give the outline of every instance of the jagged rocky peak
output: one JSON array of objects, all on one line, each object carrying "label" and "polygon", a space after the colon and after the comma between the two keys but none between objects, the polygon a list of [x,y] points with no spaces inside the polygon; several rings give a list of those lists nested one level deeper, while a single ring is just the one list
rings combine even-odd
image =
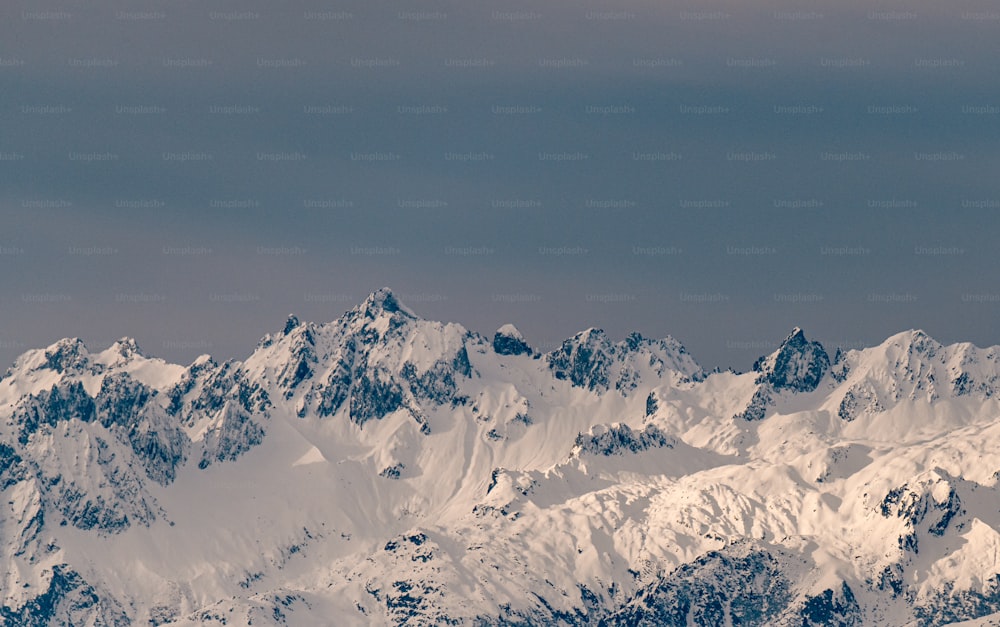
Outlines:
[{"label": "jagged rocky peak", "polygon": [[660,351],[674,357],[675,365],[684,370],[693,370],[689,373],[697,379],[703,378],[704,371],[694,360],[681,342],[669,335],[661,339],[653,339],[645,337],[639,333],[632,331],[618,346],[621,352],[627,352],[636,353],[644,349],[655,352]]},{"label": "jagged rocky peak", "polygon": [[373,292],[357,307],[353,311],[361,314],[370,319],[376,318],[383,313],[388,314],[399,314],[405,317],[412,318],[416,318],[414,312],[400,302],[390,288],[386,287],[382,287]]},{"label": "jagged rocky peak", "polygon": [[586,388],[592,391],[602,391],[607,389],[609,384],[609,368],[611,360],[608,354],[609,342],[603,329],[590,328],[564,341],[560,347],[548,354],[547,359],[551,371],[557,379],[570,381],[572,385]]},{"label": "jagged rocky peak", "polygon": [[830,359],[822,345],[818,342],[808,340],[801,328],[795,327],[774,353],[758,359],[753,365],[752,370],[759,373],[756,380],[757,386],[745,410],[735,415],[736,418],[750,421],[763,419],[774,402],[774,394],[788,391],[794,393],[814,391],[831,367]]},{"label": "jagged rocky peak", "polygon": [[942,398],[968,397],[983,400],[997,397],[1000,393],[1000,347],[979,348],[969,342],[944,346],[920,330],[909,330],[889,337],[878,346],[848,352],[833,374],[836,380],[848,383],[838,413],[843,420],[852,420],[864,414],[873,415],[890,409],[901,400],[918,400],[934,402]]},{"label": "jagged rocky peak", "polygon": [[147,358],[147,355],[142,351],[134,338],[128,337],[122,337],[100,353],[93,356],[96,362],[108,366],[117,366],[125,364],[137,358]]},{"label": "jagged rocky peak", "polygon": [[298,317],[293,314],[289,314],[282,332],[283,335],[287,335],[300,325],[300,321]]},{"label": "jagged rocky peak", "polygon": [[42,367],[54,370],[59,373],[67,371],[82,371],[89,365],[89,353],[81,338],[65,338],[44,349],[44,362]]},{"label": "jagged rocky peak", "polygon": [[298,329],[303,326],[299,318],[294,314],[289,314],[280,333],[268,333],[259,340],[257,345],[257,349],[268,348],[272,346],[277,341],[284,337],[286,337],[294,332]]},{"label": "jagged rocky peak", "polygon": [[512,324],[505,324],[495,331],[493,342],[493,347],[495,352],[500,355],[512,355],[531,354],[532,350],[516,327]]},{"label": "jagged rocky peak", "polygon": [[642,346],[650,342],[638,332],[631,332],[625,339],[624,343],[627,348],[632,351],[636,351]]},{"label": "jagged rocky peak", "polygon": [[620,342],[611,342],[603,329],[590,328],[563,342],[560,347],[545,356],[554,378],[570,381],[572,385],[599,392],[613,388],[626,397],[637,389],[642,381],[650,382],[669,377],[678,382],[698,381],[704,378],[704,371],[675,339],[669,337],[659,340],[651,340],[633,332]]},{"label": "jagged rocky peak", "polygon": [[766,382],[776,391],[790,390],[794,392],[807,392],[815,390],[830,367],[830,358],[821,344],[816,341],[809,341],[800,327],[795,327],[775,352],[768,356],[758,359],[752,369],[760,374],[758,381],[762,383]]},{"label": "jagged rocky peak", "polygon": [[27,443],[32,435],[46,425],[53,428],[60,423],[75,419],[84,422],[90,422],[94,419],[95,411],[94,401],[87,393],[80,381],[72,381],[52,385],[50,389],[44,389],[35,394],[26,395],[17,404],[13,416],[13,423],[18,425],[18,440],[22,445]]},{"label": "jagged rocky peak", "polygon": [[278,376],[278,383],[287,390],[289,394],[304,380],[312,377],[319,360],[316,349],[316,337],[314,332],[315,326],[311,323],[295,326],[285,334],[288,338],[283,345],[287,347],[287,357],[285,363]]},{"label": "jagged rocky peak", "polygon": [[609,350],[611,347],[611,343],[605,331],[599,328],[589,328],[578,333],[572,337],[563,341],[561,346],[551,354],[569,351],[577,351],[581,349],[592,350]]},{"label": "jagged rocky peak", "polygon": [[898,347],[910,354],[920,354],[929,357],[933,357],[943,346],[923,331],[918,329],[912,329],[894,335],[889,337],[884,344]]},{"label": "jagged rocky peak", "polygon": [[422,427],[427,427],[419,404],[425,400],[439,406],[451,402],[457,394],[456,378],[473,376],[465,342],[473,337],[459,325],[422,320],[402,304],[388,287],[372,293],[361,303],[336,320],[325,324],[304,323],[289,318],[285,332],[266,337],[247,364],[248,372],[272,375],[285,401],[293,402],[295,414],[302,418],[313,410],[320,418],[334,415],[343,408],[347,408],[350,419],[360,425],[372,419],[379,419],[400,409],[408,409]]},{"label": "jagged rocky peak", "polygon": [[135,339],[130,337],[122,337],[111,346],[117,353],[123,357],[130,357],[136,355],[143,356],[144,354],[138,345]]},{"label": "jagged rocky peak", "polygon": [[394,293],[388,288],[383,287],[373,292],[361,303],[348,311],[332,325],[340,328],[342,333],[356,336],[364,344],[372,344],[380,342],[388,336],[397,337],[405,333],[405,329],[410,328],[412,323],[421,319],[414,312],[400,302]]}]

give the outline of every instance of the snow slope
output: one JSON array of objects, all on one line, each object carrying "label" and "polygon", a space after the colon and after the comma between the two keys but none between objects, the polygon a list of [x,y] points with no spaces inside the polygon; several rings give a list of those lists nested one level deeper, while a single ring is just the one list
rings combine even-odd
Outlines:
[{"label": "snow slope", "polygon": [[423,320],[384,288],[331,323],[304,323],[291,315],[280,331],[264,336],[246,360],[218,363],[204,355],[185,368],[146,355],[128,338],[94,354],[75,338],[23,354],[0,380],[0,625],[465,624],[696,625],[935,625],[977,620],[988,625],[1000,610],[1000,361],[997,347],[942,346],[918,330],[897,334],[876,347],[831,354],[797,328],[749,373],[706,373],[675,339],[650,340],[634,334],[615,342],[597,328],[582,331],[548,354],[537,354],[512,324],[487,339],[456,324]]}]

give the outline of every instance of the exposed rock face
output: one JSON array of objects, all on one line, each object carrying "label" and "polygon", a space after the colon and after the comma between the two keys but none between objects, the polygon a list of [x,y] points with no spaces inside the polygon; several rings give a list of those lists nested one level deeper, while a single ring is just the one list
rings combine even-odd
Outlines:
[{"label": "exposed rock face", "polygon": [[908,483],[890,490],[879,505],[879,512],[883,517],[900,519],[904,526],[904,532],[899,536],[898,543],[900,548],[915,554],[919,552],[919,536],[927,534],[939,537],[943,536],[955,519],[964,513],[961,499],[955,487],[946,479],[935,472],[920,478],[912,485]]},{"label": "exposed rock face", "polygon": [[577,437],[575,444],[581,453],[607,456],[641,452],[653,448],[673,448],[674,444],[671,438],[654,425],[650,425],[641,431],[634,431],[627,425],[621,424],[601,428],[587,435],[582,434]]},{"label": "exposed rock face", "polygon": [[830,368],[830,358],[819,342],[808,341],[800,328],[796,327],[785,339],[776,351],[769,356],[758,359],[753,366],[753,371],[759,373],[756,380],[758,386],[746,408],[738,417],[747,420],[759,420],[764,418],[776,395],[784,393],[803,393],[815,391]]},{"label": "exposed rock face", "polygon": [[96,353],[74,338],[22,354],[0,382],[0,625],[312,624],[336,616],[346,624],[599,625],[939,625],[1000,611],[999,521],[1000,433],[995,399],[1000,388],[1000,349],[940,345],[919,331],[903,332],[870,349],[840,351],[832,364],[825,350],[796,329],[749,373],[704,372],[677,341],[631,334],[617,342],[595,328],[573,336],[548,354],[535,353],[514,327],[505,324],[492,338],[417,317],[388,290],[379,290],[332,322],[317,324],[290,317],[263,338],[247,358],[219,363],[204,355],[186,368],[147,356],[127,337]]},{"label": "exposed rock face", "polygon": [[21,444],[27,444],[30,438],[43,426],[54,427],[61,422],[66,422],[74,419],[83,422],[92,422],[96,416],[94,400],[86,393],[81,382],[77,381],[59,385],[53,385],[50,390],[31,395],[19,403],[15,413],[14,422],[20,425],[18,439]]},{"label": "exposed rock face", "polygon": [[561,346],[544,357],[555,379],[570,381],[571,385],[602,394],[612,388],[624,396],[628,396],[645,380],[669,377],[675,382],[701,381],[705,374],[680,343],[673,339],[651,340],[643,337],[637,333],[632,333],[622,342],[612,343],[602,329],[589,329],[563,342]]},{"label": "exposed rock face", "polygon": [[123,442],[129,444],[150,478],[164,485],[174,480],[177,469],[185,460],[191,442],[176,420],[172,419],[161,404],[150,402],[160,393],[133,379],[125,371],[105,377],[95,401],[99,423],[113,433]]},{"label": "exposed rock face", "polygon": [[494,335],[492,345],[495,352],[499,355],[528,355],[532,354],[532,350],[526,342],[521,334],[513,325],[508,324],[499,328]]},{"label": "exposed rock face", "polygon": [[98,596],[98,591],[67,564],[57,564],[51,568],[45,590],[21,607],[15,608],[0,605],[0,618],[5,624],[29,626],[66,625],[81,625],[88,624],[112,627],[124,627],[132,623],[122,608],[104,597]]},{"label": "exposed rock face", "polygon": [[595,391],[606,391],[609,385],[610,343],[602,329],[590,329],[569,340],[564,341],[561,347],[547,356],[550,368],[557,379],[567,380],[575,386]]},{"label": "exposed rock face", "polygon": [[621,610],[600,621],[600,626],[649,625],[680,626],[693,625],[775,625],[780,624],[862,626],[863,615],[850,587],[843,583],[836,592],[828,589],[815,596],[804,595],[796,590],[797,583],[789,577],[790,566],[796,562],[794,556],[750,543],[738,543],[721,550],[709,552],[665,575],[659,576]]},{"label": "exposed rock face", "polygon": [[761,374],[760,380],[769,384],[775,391],[810,392],[815,390],[830,367],[830,359],[822,345],[818,342],[807,340],[802,330],[796,327],[782,343],[777,351],[768,358],[756,361],[753,369]]}]

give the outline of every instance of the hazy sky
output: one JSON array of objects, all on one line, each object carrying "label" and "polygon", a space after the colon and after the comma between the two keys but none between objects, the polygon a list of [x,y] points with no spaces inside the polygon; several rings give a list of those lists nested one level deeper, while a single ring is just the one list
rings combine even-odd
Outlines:
[{"label": "hazy sky", "polygon": [[678,337],[703,365],[745,369],[797,325],[832,348],[873,344],[902,329],[921,328],[940,340],[1000,344],[1000,7],[992,0],[869,3],[713,2],[213,2],[20,1],[0,7],[0,363],[65,336],[80,336],[94,349],[129,334],[149,353],[186,363],[201,353],[242,358],[290,312],[314,321],[333,320],[379,286],[388,285],[417,313],[489,334],[505,321],[515,323],[533,345],[546,349],[585,327],[601,327],[618,340],[629,331]]}]

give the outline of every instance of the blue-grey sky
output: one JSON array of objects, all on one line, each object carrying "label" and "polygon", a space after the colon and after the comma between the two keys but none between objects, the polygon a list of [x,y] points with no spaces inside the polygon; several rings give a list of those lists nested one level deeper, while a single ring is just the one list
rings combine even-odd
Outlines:
[{"label": "blue-grey sky", "polygon": [[543,350],[587,326],[603,327],[615,339],[630,331],[678,337],[704,365],[744,369],[797,326],[832,347],[870,345],[901,329],[921,328],[940,340],[1000,344],[1000,251],[1000,7],[990,0],[802,4],[791,2],[336,2],[37,2],[25,0],[0,7],[0,363],[64,336],[81,336],[93,349],[132,335],[147,352],[185,363],[201,353],[242,358],[291,311],[305,319],[329,321],[384,284],[424,317],[456,321],[485,334],[510,321]]}]

